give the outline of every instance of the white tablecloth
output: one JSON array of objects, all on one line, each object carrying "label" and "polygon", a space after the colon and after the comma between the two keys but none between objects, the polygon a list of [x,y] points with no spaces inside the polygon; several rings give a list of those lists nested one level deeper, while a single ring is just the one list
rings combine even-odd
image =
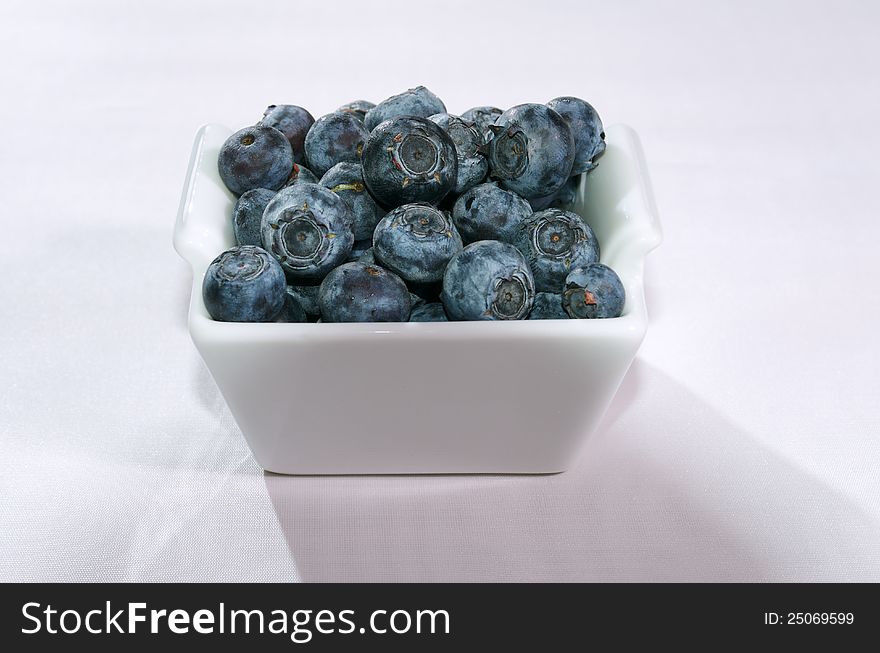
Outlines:
[{"label": "white tablecloth", "polygon": [[[566,581],[571,580],[880,580],[880,297],[877,264],[880,247],[880,80],[876,6],[868,2],[628,3],[211,3],[9,2],[0,5],[2,252],[0,276],[0,580]],[[603,424],[568,473],[539,477],[277,477],[259,470],[185,330],[190,271],[171,249],[171,231],[192,139],[199,123],[216,121],[237,127],[257,121],[267,103],[305,104],[317,116],[358,97],[376,101],[420,82],[438,93],[454,113],[480,103],[502,106],[572,94],[591,100],[607,122],[634,125],[644,141],[666,238],[647,266],[650,327],[646,342]]]}]

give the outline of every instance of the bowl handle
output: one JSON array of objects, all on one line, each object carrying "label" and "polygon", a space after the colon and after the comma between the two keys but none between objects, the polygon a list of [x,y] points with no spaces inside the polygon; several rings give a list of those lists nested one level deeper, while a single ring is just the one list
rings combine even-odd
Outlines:
[{"label": "bowl handle", "polygon": [[199,249],[191,231],[187,229],[188,221],[192,211],[192,200],[195,189],[196,181],[203,150],[206,129],[206,125],[198,129],[193,145],[180,201],[173,233],[173,244],[175,249],[182,258],[192,264],[194,258],[198,256]]},{"label": "bowl handle", "polygon": [[198,129],[194,142],[173,232],[173,245],[178,254],[196,270],[200,265],[205,267],[222,251],[235,243],[229,216],[230,206],[235,199],[220,179],[216,162],[220,147],[231,132],[221,125],[207,124]]},{"label": "bowl handle", "polygon": [[641,140],[636,131],[627,125],[621,125],[630,141],[633,155],[633,163],[636,167],[642,199],[647,214],[649,225],[649,236],[641,242],[643,256],[656,248],[662,242],[663,234],[653,188]]}]

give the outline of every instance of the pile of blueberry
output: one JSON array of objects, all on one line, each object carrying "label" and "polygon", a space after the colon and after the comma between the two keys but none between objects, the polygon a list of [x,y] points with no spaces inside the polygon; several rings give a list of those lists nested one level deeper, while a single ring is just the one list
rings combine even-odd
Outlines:
[{"label": "pile of blueberry", "polygon": [[599,114],[585,101],[572,97],[560,97],[545,104],[522,104],[504,111],[486,105],[452,116],[438,97],[421,85],[377,104],[358,100],[316,120],[305,109],[292,105],[270,105],[259,123],[232,134],[221,148],[217,167],[224,184],[238,197],[231,217],[238,245],[220,254],[208,268],[203,285],[204,302],[213,319],[222,321],[353,322],[601,318],[620,316],[625,298],[623,285],[614,271],[599,262],[599,245],[591,228],[571,209],[581,177],[594,169],[606,146]]}]

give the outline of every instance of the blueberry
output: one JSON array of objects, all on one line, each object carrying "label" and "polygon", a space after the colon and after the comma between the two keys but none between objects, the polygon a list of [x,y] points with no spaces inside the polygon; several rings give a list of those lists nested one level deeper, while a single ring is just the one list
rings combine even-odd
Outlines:
[{"label": "blueberry", "polygon": [[318,297],[319,285],[301,285],[297,286],[291,285],[286,286],[286,293],[294,299],[301,307],[307,315],[312,316],[320,315],[320,309],[318,301]]},{"label": "blueberry", "polygon": [[293,164],[293,154],[290,144],[281,132],[271,127],[257,125],[245,128],[231,135],[221,147],[218,159],[218,171],[225,185],[233,194],[240,195],[249,190],[257,188],[277,190],[282,187],[290,175]]},{"label": "blueberry", "polygon": [[476,186],[459,196],[453,207],[453,219],[465,243],[481,240],[498,240],[514,244],[520,225],[533,213],[529,203],[518,195],[500,188],[496,183],[485,183]]},{"label": "blueberry", "polygon": [[571,211],[571,207],[575,204],[580,187],[582,176],[579,174],[570,177],[562,187],[557,192],[555,198],[551,204],[552,207]]},{"label": "blueberry", "polygon": [[365,116],[368,111],[376,106],[374,103],[363,100],[357,100],[346,104],[336,109],[337,112],[349,113],[353,115],[362,122],[364,122]]},{"label": "blueberry", "polygon": [[565,120],[557,113],[544,105],[534,104],[521,104],[505,111],[489,129],[494,135],[487,145],[489,162],[493,176],[501,181],[502,186],[519,194],[526,199],[547,196],[559,189],[570,176],[575,153],[574,139],[571,130]]},{"label": "blueberry", "polygon": [[528,203],[533,211],[540,211],[551,207],[557,197],[558,190],[546,196],[537,197],[528,199]]},{"label": "blueberry", "polygon": [[439,302],[422,302],[411,310],[409,322],[444,322],[448,321],[443,304]]},{"label": "blueberry", "polygon": [[346,262],[350,262],[360,260],[368,251],[372,249],[372,239],[356,240],[354,243],[351,251]]},{"label": "blueberry", "polygon": [[237,245],[250,245],[262,247],[261,224],[264,209],[271,199],[276,195],[275,191],[260,188],[250,190],[241,195],[236,202],[233,209],[233,228]]},{"label": "blueberry", "polygon": [[528,260],[534,275],[535,285],[539,292],[560,292],[567,274],[574,268],[588,265],[599,260],[599,244],[592,230],[576,213],[552,208],[534,213],[521,225],[517,235],[516,244]]},{"label": "blueberry", "polygon": [[438,113],[446,113],[446,107],[440,99],[424,86],[418,86],[402,93],[388,98],[369,110],[365,115],[364,122],[367,129],[371,131],[386,120],[400,116],[413,116],[425,118]]},{"label": "blueberry", "polygon": [[488,171],[488,162],[483,154],[478,151],[484,140],[481,132],[469,123],[454,115],[444,113],[432,115],[428,118],[445,130],[455,145],[457,158],[457,175],[455,184],[452,192],[460,194],[483,181]]},{"label": "blueberry", "polygon": [[334,166],[324,174],[320,181],[321,185],[338,195],[351,208],[353,216],[353,232],[356,240],[368,240],[372,238],[375,227],[386,213],[375,201],[367,190],[363,177],[363,170],[360,163],[342,162]]},{"label": "blueberry", "polygon": [[318,183],[318,177],[313,172],[303,165],[297,164],[295,163],[289,178],[285,184],[285,186],[290,186],[296,183]]},{"label": "blueberry", "polygon": [[411,307],[410,295],[403,281],[395,274],[378,266],[373,266],[358,262],[344,264],[330,272],[320,285],[319,300],[323,322],[383,322],[408,321]]},{"label": "blueberry", "polygon": [[310,129],[305,139],[305,152],[310,169],[316,174],[321,176],[340,161],[360,162],[364,147],[369,135],[362,122],[350,113],[331,113],[318,119]]},{"label": "blueberry", "polygon": [[570,209],[575,202],[580,184],[581,175],[574,175],[567,180],[561,188],[547,196],[528,199],[529,203],[534,211],[539,211],[548,208],[559,208]]},{"label": "blueberry", "polygon": [[625,303],[625,290],[619,277],[612,269],[601,263],[595,263],[574,269],[566,276],[563,295],[563,307],[572,318],[613,318],[621,316]]},{"label": "blueberry", "polygon": [[535,297],[534,304],[528,318],[529,320],[558,319],[569,319],[570,316],[566,312],[563,307],[561,294],[544,292],[538,292]]},{"label": "blueberry", "polygon": [[264,248],[278,259],[291,281],[319,281],[332,269],[346,260],[353,246],[352,221],[351,211],[344,201],[330,191],[316,184],[298,183],[283,189],[271,200],[265,209],[261,228]]},{"label": "blueberry", "polygon": [[285,296],[283,307],[274,321],[281,323],[303,323],[308,321],[308,316],[300,303],[294,296],[287,292]]},{"label": "blueberry", "polygon": [[503,112],[501,109],[491,106],[482,106],[471,108],[460,115],[463,120],[473,123],[481,135],[484,141],[488,140],[491,135],[489,128]]},{"label": "blueberry", "polygon": [[282,309],[285,301],[285,280],[284,273],[277,261],[261,248],[253,246],[237,246],[222,252],[208,267],[203,282],[203,297],[206,308],[214,320],[228,322],[272,322]]},{"label": "blueberry", "polygon": [[455,145],[443,129],[427,119],[407,116],[387,120],[373,130],[365,147],[363,158],[363,173],[366,184],[373,196],[388,209],[408,203],[423,202],[437,203],[453,189],[457,174],[457,162]]},{"label": "blueberry", "polygon": [[386,215],[376,227],[373,238],[374,255],[378,263],[398,274],[407,281],[425,283],[441,281],[448,261],[462,249],[462,240],[449,215],[424,202],[400,206]]},{"label": "blueberry", "polygon": [[524,319],[532,309],[535,293],[534,280],[526,260],[520,251],[511,245],[497,241],[485,240],[468,245],[451,260],[445,272],[441,299],[450,320],[497,320]]},{"label": "blueberry", "polygon": [[374,251],[371,245],[371,247],[362,253],[357,260],[360,262],[372,265],[376,265],[377,263],[374,256]]},{"label": "blueberry", "polygon": [[304,138],[315,121],[312,115],[304,108],[294,105],[270,105],[266,110],[262,119],[259,124],[277,129],[287,138],[292,148],[294,162],[300,164],[305,161],[304,150]]},{"label": "blueberry", "polygon": [[548,107],[560,114],[570,127],[574,138],[576,152],[571,175],[587,172],[596,167],[596,161],[605,150],[605,135],[599,115],[591,105],[583,100],[573,97],[559,97],[547,103]]}]

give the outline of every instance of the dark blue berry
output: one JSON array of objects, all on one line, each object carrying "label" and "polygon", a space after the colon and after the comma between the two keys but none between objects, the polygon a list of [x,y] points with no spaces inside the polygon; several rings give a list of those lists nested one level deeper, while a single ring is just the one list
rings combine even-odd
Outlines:
[{"label": "dark blue berry", "polygon": [[527,199],[532,211],[540,211],[551,207],[557,197],[559,191],[557,191],[545,196]]},{"label": "dark blue berry", "polygon": [[298,164],[294,164],[291,174],[284,186],[290,186],[296,183],[318,183],[318,177],[313,172],[303,165]]},{"label": "dark blue berry", "polygon": [[455,145],[443,129],[429,120],[416,117],[402,116],[384,122],[371,133],[363,154],[363,173],[366,184],[373,196],[388,209],[405,204],[416,202],[437,203],[453,189],[457,175],[457,161]]},{"label": "dark blue berry", "polygon": [[596,160],[601,156],[605,149],[605,136],[601,119],[593,107],[585,101],[575,97],[559,97],[547,103],[548,107],[560,114],[570,127],[574,138],[576,151],[571,175],[587,172],[596,167]]},{"label": "dark blue berry", "polygon": [[373,238],[373,251],[377,262],[408,281],[427,283],[441,281],[448,261],[462,249],[462,240],[449,215],[425,203],[403,205],[393,210],[380,221],[375,230]]},{"label": "dark blue berry", "polygon": [[386,212],[375,201],[367,190],[363,177],[363,170],[360,163],[342,162],[334,166],[324,174],[320,181],[321,185],[338,195],[351,208],[353,216],[353,232],[356,240],[371,240],[375,228]]},{"label": "dark blue berry", "polygon": [[360,262],[373,265],[377,264],[374,256],[374,252],[372,246],[371,246],[360,255],[357,260]]},{"label": "dark blue berry", "polygon": [[439,302],[422,302],[412,308],[409,321],[412,322],[444,322],[448,321],[443,304]]},{"label": "dark blue berry", "polygon": [[474,187],[459,196],[453,207],[453,219],[464,241],[473,242],[480,240],[498,240],[514,244],[520,226],[533,212],[528,202],[515,193],[502,189],[495,183],[485,183]]},{"label": "dark blue berry", "polygon": [[345,202],[329,190],[316,184],[298,183],[281,190],[269,203],[265,209],[261,228],[264,248],[276,257],[291,281],[319,281],[332,269],[346,260],[353,246],[352,221],[351,211]]},{"label": "dark blue berry", "polygon": [[208,312],[214,320],[228,322],[267,322],[275,319],[283,307],[286,295],[284,273],[277,261],[261,248],[253,246],[236,246],[220,254],[208,267],[203,282],[203,299]]},{"label": "dark blue berry", "polygon": [[364,122],[367,129],[371,131],[386,120],[400,116],[413,116],[425,118],[438,113],[446,113],[446,107],[440,99],[424,86],[419,86],[388,98],[369,110],[365,115]]},{"label": "dark blue berry", "polygon": [[488,126],[494,124],[496,119],[504,112],[500,109],[492,106],[481,106],[472,108],[461,114],[461,118],[466,121],[474,123],[474,124],[484,141],[487,141],[492,136]]},{"label": "dark blue berry", "polygon": [[233,229],[237,244],[242,245],[250,245],[262,247],[261,225],[263,213],[270,200],[276,195],[275,191],[264,189],[252,189],[241,195],[236,202],[233,209]]},{"label": "dark blue berry", "polygon": [[293,153],[289,142],[281,132],[271,127],[257,125],[245,128],[235,133],[226,140],[220,150],[218,161],[218,171],[226,187],[234,194],[240,195],[251,189],[260,188],[278,190],[284,185],[291,173],[293,164]]},{"label": "dark blue berry", "polygon": [[574,175],[567,180],[561,188],[547,196],[529,199],[528,201],[534,211],[539,211],[548,208],[562,208],[568,210],[572,207],[576,199],[578,190],[580,185],[581,175]]},{"label": "dark blue berry", "polygon": [[545,105],[533,104],[521,104],[505,111],[489,129],[494,133],[488,144],[488,155],[492,176],[500,180],[502,186],[519,194],[526,199],[547,196],[558,190],[570,176],[575,153],[574,139],[567,123],[560,115]]},{"label": "dark blue berry", "polygon": [[281,323],[303,323],[308,321],[308,317],[300,302],[287,291],[283,307],[274,321]]},{"label": "dark blue berry", "polygon": [[625,290],[619,277],[612,269],[599,262],[572,270],[565,279],[563,298],[563,307],[572,318],[613,318],[621,316],[625,303]]},{"label": "dark blue berry", "polygon": [[304,152],[304,138],[315,121],[312,115],[304,108],[294,105],[270,105],[266,110],[262,119],[259,124],[277,129],[285,135],[291,146],[295,163],[301,164],[305,161]]},{"label": "dark blue berry", "polygon": [[362,122],[364,122],[365,116],[368,111],[376,106],[374,103],[363,100],[357,100],[346,104],[335,110],[338,112],[349,113],[353,115]]},{"label": "dark blue berry", "polygon": [[452,193],[460,194],[483,181],[488,171],[488,162],[483,154],[477,150],[484,144],[482,133],[469,123],[454,115],[445,113],[432,115],[428,118],[445,130],[455,145],[457,158],[457,177]]},{"label": "dark blue berry", "polygon": [[289,285],[286,288],[286,293],[292,297],[302,308],[307,315],[312,316],[316,316],[320,314],[320,309],[318,301],[318,297],[319,285],[301,285],[297,286]]},{"label": "dark blue berry", "polygon": [[567,181],[557,192],[555,198],[551,204],[551,207],[567,210],[571,210],[576,201],[583,177],[579,174],[571,177]]},{"label": "dark blue berry", "polygon": [[528,260],[534,275],[536,290],[543,292],[561,292],[566,275],[574,268],[586,266],[599,260],[599,244],[592,229],[575,213],[552,208],[534,213],[520,227],[516,243]]},{"label": "dark blue berry", "polygon": [[305,151],[309,167],[316,175],[322,176],[337,163],[345,161],[359,163],[369,134],[363,123],[350,113],[332,113],[319,118],[310,129],[305,139]]},{"label": "dark blue berry", "polygon": [[441,299],[450,320],[506,320],[526,318],[532,307],[535,294],[534,280],[526,260],[518,249],[511,245],[497,241],[485,240],[468,245],[449,262],[444,277]]},{"label": "dark blue berry", "polygon": [[380,267],[357,262],[342,264],[328,274],[321,284],[319,294],[322,319],[325,322],[390,322],[407,321],[410,313],[411,303],[410,295],[403,281],[394,273]]},{"label": "dark blue berry", "polygon": [[535,297],[534,304],[528,318],[529,320],[558,319],[569,319],[569,316],[563,308],[562,295],[557,293],[538,292]]},{"label": "dark blue berry", "polygon": [[353,245],[352,249],[346,262],[350,262],[360,260],[368,251],[372,249],[372,239],[356,240]]}]

